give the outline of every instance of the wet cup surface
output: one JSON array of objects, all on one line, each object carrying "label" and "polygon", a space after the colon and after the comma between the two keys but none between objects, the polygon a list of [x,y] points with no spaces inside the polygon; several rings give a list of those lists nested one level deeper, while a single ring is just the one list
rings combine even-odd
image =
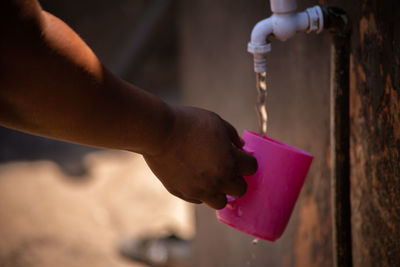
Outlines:
[{"label": "wet cup surface", "polygon": [[243,135],[245,142],[244,150],[252,154],[257,159],[258,165],[258,169],[256,173],[250,176],[244,177],[248,185],[246,194],[240,198],[235,198],[228,196],[228,203],[224,209],[216,211],[218,220],[238,230],[265,240],[274,241],[280,237],[284,231],[288,222],[314,156],[299,149],[267,137],[261,137],[257,134],[250,131],[245,131]]}]

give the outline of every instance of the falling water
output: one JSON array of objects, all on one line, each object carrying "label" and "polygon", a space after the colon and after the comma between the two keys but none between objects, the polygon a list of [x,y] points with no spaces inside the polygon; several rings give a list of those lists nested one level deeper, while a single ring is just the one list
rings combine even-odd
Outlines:
[{"label": "falling water", "polygon": [[[251,267],[254,262],[256,259],[256,253],[255,248],[254,246],[251,250],[250,248],[250,257],[246,262],[246,266]],[[250,242],[255,246],[259,243],[259,239],[257,238],[255,238]]]},{"label": "falling water", "polygon": [[[268,118],[266,106],[267,102],[266,103],[267,97],[267,76],[266,72],[256,73],[256,86],[258,94],[257,99],[256,105],[256,109],[258,117],[259,133],[261,137],[267,134],[267,126]],[[246,265],[250,267],[256,258],[256,254],[253,246],[251,250],[251,256]],[[259,238],[252,239],[252,243],[255,247],[259,242]]]},{"label": "falling water", "polygon": [[[266,106],[267,92],[267,76],[266,72],[256,73],[256,86],[258,93],[256,105],[256,109],[258,117],[259,132],[260,136],[266,135],[267,131],[267,123],[268,119]],[[253,247],[250,251],[250,258],[246,261],[246,266],[251,267],[256,258],[255,246],[259,243],[259,239],[256,238],[251,241],[252,245],[253,243]]]},{"label": "falling water", "polygon": [[257,73],[256,76],[256,86],[258,93],[257,101],[256,105],[256,109],[258,117],[259,131],[260,136],[263,136],[267,134],[267,124],[268,118],[266,106],[267,92],[267,76],[266,72],[261,72],[263,73]]}]

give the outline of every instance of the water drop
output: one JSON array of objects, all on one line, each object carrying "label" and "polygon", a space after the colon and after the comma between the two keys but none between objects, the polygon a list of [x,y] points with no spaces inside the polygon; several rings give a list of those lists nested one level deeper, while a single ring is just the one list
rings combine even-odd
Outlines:
[{"label": "water drop", "polygon": [[238,215],[239,217],[243,215],[243,212],[241,208],[239,206],[238,211]]},{"label": "water drop", "polygon": [[252,244],[255,245],[257,245],[259,241],[259,240],[260,239],[256,238],[252,240]]}]

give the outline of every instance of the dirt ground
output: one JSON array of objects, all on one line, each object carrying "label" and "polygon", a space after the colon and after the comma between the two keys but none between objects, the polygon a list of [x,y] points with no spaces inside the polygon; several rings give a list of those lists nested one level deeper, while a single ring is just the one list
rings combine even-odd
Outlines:
[{"label": "dirt ground", "polygon": [[88,154],[84,160],[89,174],[78,180],[67,176],[57,165],[49,161],[7,163],[0,165],[0,267],[85,267],[89,266],[98,267],[139,267],[144,265],[125,260],[118,253],[118,244],[125,239],[149,234],[154,235],[163,234],[170,230],[177,232],[184,237],[190,238],[194,234],[193,219],[191,206],[172,196],[167,192],[149,170],[140,156],[130,153],[111,151],[102,151]]}]

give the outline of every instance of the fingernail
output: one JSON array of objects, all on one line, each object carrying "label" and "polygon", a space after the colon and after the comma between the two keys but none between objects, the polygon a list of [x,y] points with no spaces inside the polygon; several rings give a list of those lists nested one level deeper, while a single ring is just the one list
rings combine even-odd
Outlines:
[{"label": "fingernail", "polygon": [[243,147],[243,150],[249,154],[252,155],[256,152],[254,150],[247,147]]},{"label": "fingernail", "polygon": [[230,202],[232,202],[236,200],[236,198],[232,196],[229,195],[225,196],[227,197],[227,201]]}]

